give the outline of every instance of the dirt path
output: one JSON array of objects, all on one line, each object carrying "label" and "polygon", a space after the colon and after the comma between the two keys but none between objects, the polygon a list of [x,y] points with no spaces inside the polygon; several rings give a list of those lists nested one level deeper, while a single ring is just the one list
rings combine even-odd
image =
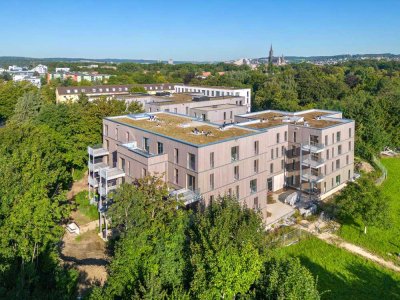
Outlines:
[{"label": "dirt path", "polygon": [[87,190],[88,186],[88,175],[89,174],[85,173],[84,177],[81,179],[77,181],[74,181],[70,189],[67,194],[67,199],[70,200],[77,194],[82,191],[85,190]]},{"label": "dirt path", "polygon": [[88,231],[78,236],[73,235],[66,233],[63,238],[61,249],[61,259],[67,264],[72,264],[80,273],[78,284],[78,296],[84,296],[86,291],[96,284],[103,285],[107,277],[106,267],[107,261],[107,257],[105,251],[105,243],[98,235],[98,229]]},{"label": "dirt path", "polygon": [[305,230],[309,232],[318,238],[330,244],[331,244],[355,254],[359,255],[365,258],[375,262],[383,266],[396,272],[400,272],[400,267],[390,261],[388,261],[376,255],[371,253],[363,248],[345,241],[337,235],[327,232],[319,233],[318,228],[322,228],[326,225],[324,223],[317,223],[307,224],[307,226],[298,225],[298,228]]}]

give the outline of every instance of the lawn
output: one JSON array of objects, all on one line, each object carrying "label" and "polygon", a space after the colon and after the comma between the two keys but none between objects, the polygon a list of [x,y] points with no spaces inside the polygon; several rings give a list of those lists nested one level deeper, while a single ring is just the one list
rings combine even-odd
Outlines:
[{"label": "lawn", "polygon": [[399,264],[400,264],[400,260],[394,256],[396,253],[400,253],[400,158],[383,158],[381,161],[388,171],[388,177],[382,184],[383,193],[387,196],[389,200],[391,219],[392,222],[390,228],[368,227],[368,232],[366,235],[362,232],[363,228],[361,223],[355,224],[343,224],[339,234],[346,240],[362,246],[379,255],[387,259],[391,259]]},{"label": "lawn", "polygon": [[98,218],[98,213],[97,208],[95,205],[91,205],[88,199],[88,196],[87,191],[80,191],[74,198],[74,200],[77,206],[77,211],[72,213],[72,215],[75,220],[79,225],[83,225],[91,221],[97,220]]},{"label": "lawn", "polygon": [[278,256],[287,256],[298,257],[301,261],[318,279],[318,290],[321,292],[327,291],[320,297],[323,299],[350,299],[354,300],[359,299],[400,299],[400,275],[377,265],[363,258],[336,247],[328,244],[314,237],[311,237],[301,241],[297,244],[277,249],[275,253]]}]

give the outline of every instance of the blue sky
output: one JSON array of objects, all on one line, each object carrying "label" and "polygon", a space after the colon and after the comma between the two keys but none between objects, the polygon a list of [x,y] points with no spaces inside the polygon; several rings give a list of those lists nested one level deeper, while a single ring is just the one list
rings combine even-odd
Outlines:
[{"label": "blue sky", "polygon": [[156,1],[144,0],[140,1],[100,0],[95,1],[79,0],[74,1],[44,0],[34,1],[0,0],[1,21],[0,32],[0,56],[63,57],[152,59],[197,60],[224,60],[245,57],[257,57],[266,56],[271,42],[276,54],[295,55],[329,55],[349,53],[400,53],[400,0],[390,1],[349,0],[279,1],[236,1],[200,1]]}]

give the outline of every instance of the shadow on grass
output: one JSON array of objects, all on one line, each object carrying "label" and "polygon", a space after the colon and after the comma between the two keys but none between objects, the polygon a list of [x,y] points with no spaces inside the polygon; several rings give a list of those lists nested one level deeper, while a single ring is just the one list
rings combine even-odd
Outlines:
[{"label": "shadow on grass", "polygon": [[400,299],[400,281],[397,281],[387,274],[378,269],[368,265],[356,263],[349,264],[346,268],[347,274],[339,273],[341,272],[334,273],[326,269],[323,265],[313,262],[307,257],[303,255],[299,257],[303,265],[307,267],[312,272],[314,276],[318,277],[318,290],[323,294],[321,298],[324,299],[364,299],[377,299],[381,300],[386,299]]}]

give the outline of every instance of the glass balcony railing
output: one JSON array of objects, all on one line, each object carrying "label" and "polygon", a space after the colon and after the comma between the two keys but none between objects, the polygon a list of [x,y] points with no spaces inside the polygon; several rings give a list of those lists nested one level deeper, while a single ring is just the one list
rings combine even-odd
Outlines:
[{"label": "glass balcony railing", "polygon": [[314,168],[318,168],[323,166],[326,160],[322,159],[315,160],[308,158],[302,161],[302,165],[307,166]]},{"label": "glass balcony railing", "polygon": [[308,173],[303,173],[302,176],[302,180],[307,181],[317,182],[317,183],[322,181],[325,177],[326,176],[322,174],[316,175],[315,175]]},{"label": "glass balcony railing", "polygon": [[305,151],[311,152],[313,153],[317,153],[323,151],[325,149],[325,145],[324,144],[314,143],[305,143],[307,144],[302,144],[302,150]]}]

